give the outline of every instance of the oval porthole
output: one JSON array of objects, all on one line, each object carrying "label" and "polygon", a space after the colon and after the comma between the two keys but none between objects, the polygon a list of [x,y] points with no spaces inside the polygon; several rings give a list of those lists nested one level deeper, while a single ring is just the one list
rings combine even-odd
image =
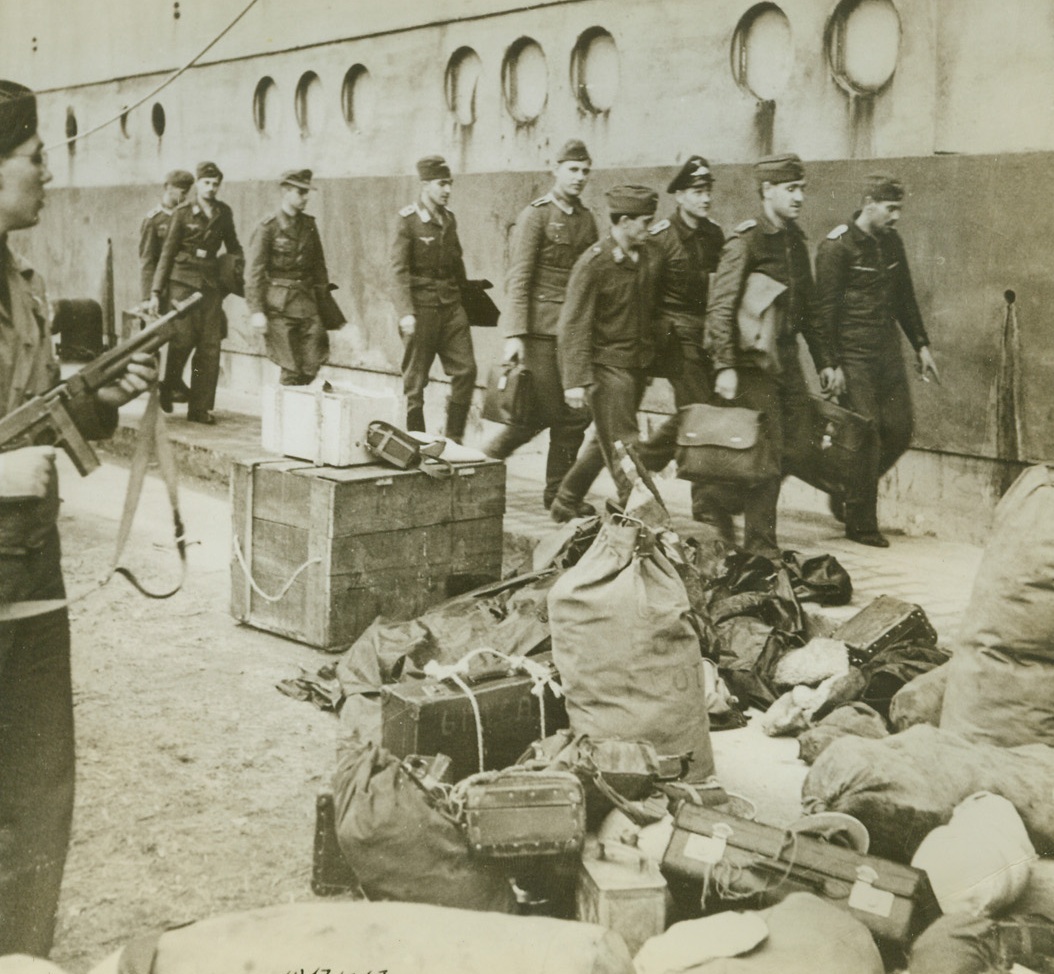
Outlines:
[{"label": "oval porthole", "polygon": [[354,130],[361,130],[369,126],[374,113],[374,98],[372,78],[367,68],[361,64],[355,64],[345,75],[342,87],[342,112],[347,125]]},{"label": "oval porthole", "polygon": [[321,130],[323,107],[323,96],[321,80],[315,72],[309,71],[302,75],[297,85],[295,95],[295,113],[301,136],[306,137]]},{"label": "oval porthole", "polygon": [[65,123],[65,134],[67,139],[75,139],[79,130],[76,115],[74,110],[71,106],[67,108]]},{"label": "oval porthole", "polygon": [[827,36],[828,56],[834,78],[847,91],[858,94],[873,94],[885,87],[892,78],[898,63],[901,33],[900,16],[891,0],[844,0],[836,8],[828,27]]},{"label": "oval porthole", "polygon": [[458,123],[463,126],[472,125],[476,119],[476,99],[479,80],[482,72],[482,62],[477,53],[469,47],[462,47],[451,56],[446,72],[445,85],[447,105]]},{"label": "oval porthole", "polygon": [[614,104],[619,86],[619,55],[613,36],[603,28],[595,27],[581,34],[572,52],[571,72],[572,84],[579,104],[587,113],[600,114],[609,111]]},{"label": "oval porthole", "polygon": [[273,131],[277,120],[277,110],[278,88],[273,78],[264,76],[257,84],[253,96],[253,119],[256,130],[262,134]]},{"label": "oval porthole", "polygon": [[164,107],[159,103],[155,103],[152,108],[151,113],[151,121],[153,130],[156,136],[160,138],[164,134],[166,127],[166,117]]},{"label": "oval porthole", "polygon": [[518,122],[531,122],[539,117],[547,101],[547,67],[545,55],[539,44],[529,37],[521,37],[509,47],[504,58],[502,75],[504,100],[508,111]]},{"label": "oval porthole", "polygon": [[742,17],[734,33],[731,56],[733,76],[740,87],[761,101],[774,101],[785,89],[789,80],[793,63],[793,40],[789,20],[781,9],[774,3],[762,3],[754,6]]}]

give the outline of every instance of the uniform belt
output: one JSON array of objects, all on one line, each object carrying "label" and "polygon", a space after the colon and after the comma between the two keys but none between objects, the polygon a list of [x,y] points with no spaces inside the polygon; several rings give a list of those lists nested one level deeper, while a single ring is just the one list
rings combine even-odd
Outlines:
[{"label": "uniform belt", "polygon": [[305,279],[271,278],[268,282],[273,285],[290,287],[305,286],[309,286],[309,281]]}]

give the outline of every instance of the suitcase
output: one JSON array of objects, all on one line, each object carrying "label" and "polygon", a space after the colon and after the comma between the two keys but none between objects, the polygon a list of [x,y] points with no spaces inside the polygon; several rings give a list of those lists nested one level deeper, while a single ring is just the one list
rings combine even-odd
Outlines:
[{"label": "suitcase", "polygon": [[843,494],[849,489],[861,466],[863,455],[873,434],[874,421],[819,396],[810,396],[812,411],[807,427],[803,434],[804,439],[802,457],[789,472],[810,485],[828,493]]},{"label": "suitcase", "polygon": [[[476,721],[472,703],[461,688],[451,683],[425,678],[383,686],[381,694],[382,745],[394,755],[404,757],[413,754],[445,754],[451,758],[450,775],[455,782],[480,771]],[[505,668],[490,674],[490,678],[470,686],[479,709],[483,735],[483,770],[499,770],[514,764],[532,742],[541,736],[541,700],[532,691],[535,682],[525,673],[511,673]],[[547,689],[544,696],[546,734],[567,727],[568,721],[564,701]],[[548,652],[530,658],[549,666],[554,676],[556,672]]]},{"label": "suitcase", "polygon": [[656,865],[635,848],[615,843],[603,842],[590,838],[584,847],[576,887],[576,917],[581,922],[597,924],[620,934],[631,954],[635,956],[645,941],[664,932],[666,925],[666,907],[667,883]]},{"label": "suitcase", "polygon": [[552,771],[535,772],[522,769],[510,769],[500,774],[480,776],[480,780],[468,782],[464,795],[465,830],[470,850],[474,855],[491,858],[552,856],[573,853],[582,848],[586,830],[586,813],[583,787],[577,776],[570,772]]},{"label": "suitcase", "polygon": [[936,646],[938,639],[937,634],[921,607],[892,597],[883,595],[875,599],[861,611],[844,623],[833,633],[832,637],[845,643],[848,648],[851,662],[858,666],[865,663],[882,650],[899,643],[911,641]]},{"label": "suitcase", "polygon": [[740,407],[691,404],[680,409],[676,446],[677,477],[695,482],[727,484],[743,487],[754,485],[779,476],[779,459],[772,444],[768,420],[764,413]]},{"label": "suitcase", "polygon": [[674,830],[663,858],[663,869],[673,875],[707,882],[709,890],[719,896],[723,887],[736,907],[760,908],[779,901],[792,892],[811,892],[852,913],[877,937],[905,945],[940,912],[924,871],[828,843],[817,838],[733,817],[702,806],[683,804],[677,812]]},{"label": "suitcase", "polygon": [[532,425],[533,403],[531,385],[532,376],[529,370],[521,364],[512,365],[508,363],[493,367],[489,376],[481,414],[483,419],[501,424],[524,425]]},{"label": "suitcase", "polygon": [[103,310],[98,302],[88,299],[59,299],[52,303],[52,332],[58,334],[58,356],[62,362],[90,362],[104,350]]}]

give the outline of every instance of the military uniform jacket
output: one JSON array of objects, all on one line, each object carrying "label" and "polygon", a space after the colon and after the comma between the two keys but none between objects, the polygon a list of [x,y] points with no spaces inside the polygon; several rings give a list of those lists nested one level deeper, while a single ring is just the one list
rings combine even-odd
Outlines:
[{"label": "military uniform jacket", "polygon": [[300,212],[291,216],[280,208],[277,213],[267,217],[255,228],[250,242],[247,266],[245,297],[250,311],[296,318],[307,318],[318,313],[313,287],[328,285],[328,275],[320,237],[315,217]]},{"label": "military uniform jacket", "polygon": [[820,243],[817,254],[816,310],[819,323],[830,337],[835,364],[841,351],[841,342],[846,328],[881,328],[897,321],[916,350],[929,344],[916,299],[903,243],[898,233],[893,228],[874,236],[865,233],[855,223],[856,214],[850,224],[838,226]]},{"label": "military uniform jacket", "polygon": [[704,346],[712,358],[715,369],[750,367],[754,361],[739,354],[736,318],[739,301],[749,275],[755,272],[764,274],[788,287],[775,301],[782,341],[799,332],[804,334],[817,370],[832,366],[828,341],[812,316],[813,281],[810,260],[803,232],[793,220],[784,228],[777,227],[762,213],[756,220],[748,220],[736,227],[732,237],[726,242],[710,289],[704,333]]},{"label": "military uniform jacket", "polygon": [[564,302],[571,270],[580,254],[598,240],[598,232],[593,214],[580,202],[558,200],[551,191],[527,206],[518,217],[512,237],[510,262],[506,279],[506,306],[502,316],[503,329],[507,337],[534,335],[555,337],[561,307]]},{"label": "military uniform jacket", "polygon": [[[4,274],[10,309],[0,304],[0,415],[6,415],[33,397],[47,390],[60,379],[59,369],[53,355],[44,282],[32,267],[8,250],[0,237],[0,273]],[[52,482],[47,497],[40,501],[0,505],[0,555],[23,554],[27,549],[38,548],[53,530],[59,504],[57,483]],[[92,396],[73,398],[68,405],[74,421],[84,436],[95,439],[110,435],[116,427],[117,411],[102,405]],[[16,563],[10,563],[7,568],[16,572]]]},{"label": "military uniform jacket", "polygon": [[152,292],[163,293],[170,280],[195,288],[208,287],[219,289],[218,256],[222,247],[230,254],[241,255],[243,250],[236,233],[231,207],[219,200],[213,200],[213,217],[209,218],[195,199],[183,203],[174,211],[167,236],[163,245],[152,285]]},{"label": "military uniform jacket", "polygon": [[707,219],[702,220],[697,228],[689,227],[678,209],[672,216],[653,225],[649,231],[661,254],[662,268],[659,289],[659,313],[698,318],[701,325],[706,313],[710,280],[710,275],[716,271],[724,242],[724,235],[720,226]]},{"label": "military uniform jacket", "polygon": [[583,253],[573,266],[558,326],[558,351],[563,388],[568,389],[592,385],[592,364],[602,364],[630,369],[646,369],[654,360],[656,347],[655,320],[656,290],[659,271],[659,254],[650,241],[638,249],[638,261],[632,261],[610,233]]},{"label": "military uniform jacket", "polygon": [[396,223],[391,256],[393,301],[399,318],[414,314],[418,307],[442,307],[461,303],[460,289],[466,278],[465,267],[454,214],[445,207],[438,216],[432,214],[421,202],[400,209]]},{"label": "military uniform jacket", "polygon": [[161,203],[148,212],[141,225],[139,251],[141,266],[141,292],[144,300],[148,300],[151,295],[153,280],[165,239],[166,239],[174,210],[166,209]]}]

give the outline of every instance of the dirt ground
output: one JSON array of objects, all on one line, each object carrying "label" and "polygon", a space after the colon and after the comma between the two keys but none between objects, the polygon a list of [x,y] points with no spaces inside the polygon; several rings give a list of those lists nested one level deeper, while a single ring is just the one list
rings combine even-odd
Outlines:
[{"label": "dirt ground", "polygon": [[[73,973],[86,971],[133,936],[167,924],[232,910],[313,898],[310,888],[315,793],[332,771],[337,717],[281,695],[273,685],[297,674],[299,664],[314,669],[333,657],[235,624],[229,614],[229,507],[222,489],[183,490],[183,510],[190,538],[202,542],[190,549],[191,569],[184,591],[168,601],[147,601],[118,577],[73,607],[73,652],[78,764],[74,833],[63,888],[53,960]],[[107,465],[83,481],[68,467],[61,472],[65,504],[62,519],[67,585],[72,597],[95,583],[111,557],[126,471]],[[176,572],[170,520],[158,483],[150,481],[126,561],[158,589],[170,584]]]}]

